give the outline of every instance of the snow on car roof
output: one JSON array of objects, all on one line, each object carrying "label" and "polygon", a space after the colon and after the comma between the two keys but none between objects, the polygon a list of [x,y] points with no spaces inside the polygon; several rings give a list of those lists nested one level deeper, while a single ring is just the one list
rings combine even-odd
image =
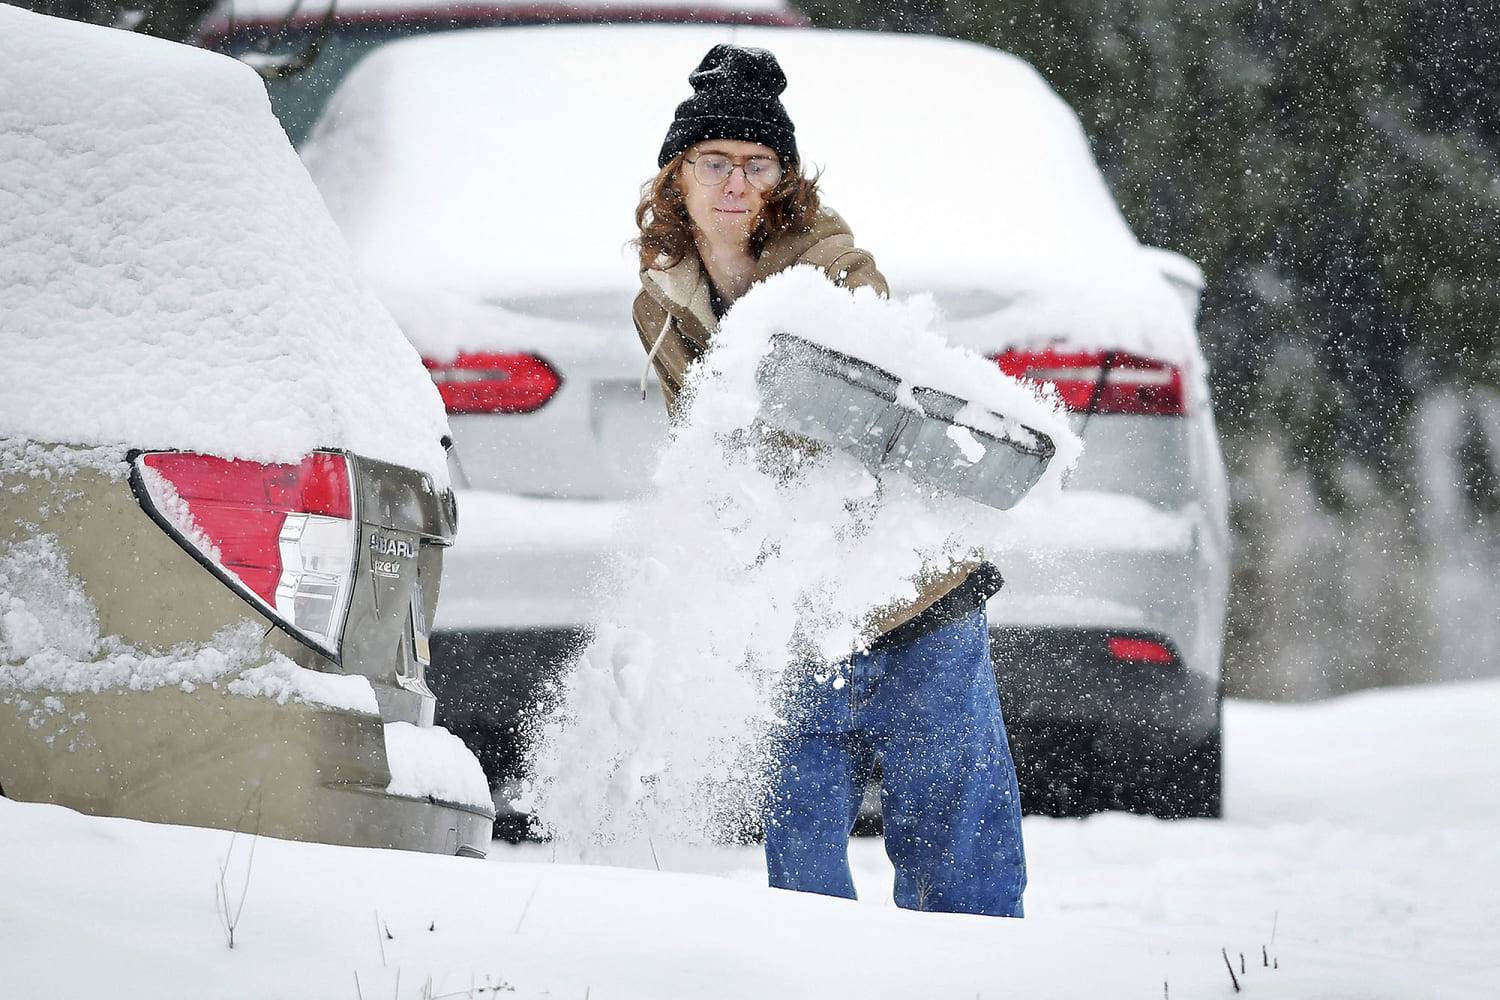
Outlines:
[{"label": "snow on car roof", "polygon": [[677,103],[691,94],[685,77],[712,44],[729,40],[772,50],[791,80],[784,96],[805,162],[820,170],[826,202],[850,221],[860,244],[873,252],[897,295],[932,290],[957,298],[991,297],[982,332],[965,325],[956,339],[1044,340],[1055,337],[1178,358],[1194,354],[1191,317],[1127,225],[1095,166],[1077,117],[1034,70],[1019,59],[979,45],[934,37],[805,29],[659,25],[610,25],[464,31],[387,44],[351,71],[302,153],[367,272],[381,285],[455,289],[481,299],[636,287],[633,212]]},{"label": "snow on car roof", "polygon": [[[696,11],[705,11],[752,14],[787,13],[793,10],[782,0],[588,0],[568,3],[507,0],[335,0],[334,6],[338,14],[348,16],[368,13],[441,12],[472,14],[513,11],[520,15],[535,15],[569,10],[576,16],[589,12],[605,13],[658,10],[678,12],[687,20]],[[220,0],[205,17],[203,23],[226,28],[230,22],[277,21],[289,17],[316,21],[325,15],[329,6],[328,0]]]},{"label": "snow on car roof", "polygon": [[178,448],[259,461],[290,461],[318,447],[340,448],[425,471],[446,484],[446,463],[440,439],[448,430],[441,401],[413,350],[354,268],[347,248],[270,110],[255,72],[231,59],[183,45],[0,6],[0,216],[0,343],[8,381],[0,399],[0,436],[70,444]]}]

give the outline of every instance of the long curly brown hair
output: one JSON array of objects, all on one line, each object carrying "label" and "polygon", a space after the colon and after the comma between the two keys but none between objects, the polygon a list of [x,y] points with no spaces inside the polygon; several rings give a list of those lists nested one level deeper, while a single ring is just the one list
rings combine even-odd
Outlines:
[{"label": "long curly brown hair", "polygon": [[[685,153],[676,156],[656,175],[642,186],[642,194],[635,215],[640,235],[630,243],[639,251],[641,267],[674,266],[696,250],[693,225],[689,217],[678,183]],[[758,256],[771,238],[789,232],[806,232],[822,206],[817,187],[819,177],[804,175],[800,163],[789,166],[777,186],[766,194],[756,229],[751,235],[750,250]]]}]

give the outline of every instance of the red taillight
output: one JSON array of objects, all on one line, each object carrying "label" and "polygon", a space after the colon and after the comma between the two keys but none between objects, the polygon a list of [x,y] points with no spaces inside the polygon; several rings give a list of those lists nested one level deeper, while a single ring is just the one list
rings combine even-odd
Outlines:
[{"label": "red taillight", "polygon": [[1044,350],[1040,351],[1011,351],[994,358],[1007,375],[1054,385],[1068,410],[1081,413],[1180,416],[1185,415],[1186,407],[1181,370],[1174,365],[1122,352],[1099,351],[1066,353]]},{"label": "red taillight", "polygon": [[1119,660],[1167,665],[1172,665],[1176,661],[1172,650],[1162,643],[1151,640],[1116,636],[1108,638],[1108,647],[1112,655]]},{"label": "red taillight", "polygon": [[562,378],[548,362],[536,355],[493,353],[460,353],[453,361],[441,362],[423,359],[450,414],[501,413],[528,413],[537,410],[554,396],[562,384]]},{"label": "red taillight", "polygon": [[357,530],[348,458],[335,452],[316,452],[297,464],[265,464],[183,452],[140,453],[135,459],[146,502],[186,546],[276,618],[327,651],[337,654],[356,560]]}]

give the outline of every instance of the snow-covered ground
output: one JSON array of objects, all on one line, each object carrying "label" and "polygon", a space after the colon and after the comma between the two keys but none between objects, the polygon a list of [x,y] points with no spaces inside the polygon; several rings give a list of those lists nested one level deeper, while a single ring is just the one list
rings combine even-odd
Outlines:
[{"label": "snow-covered ground", "polygon": [[[1500,682],[1382,690],[1304,706],[1232,702],[1226,707],[1227,819],[1167,822],[1113,813],[1080,821],[1031,818],[1025,824],[1031,876],[1026,921],[907,912],[888,902],[890,871],[874,838],[855,842],[859,903],[766,890],[757,848],[694,849],[662,843],[621,850],[613,866],[555,864],[548,845],[496,846],[489,861],[309,845],[78,815],[58,807],[0,801],[6,848],[0,855],[0,994],[17,997],[416,998],[420,997],[683,998],[1229,997],[1236,994],[1225,956],[1245,997],[1451,998],[1493,996],[1500,960],[1493,929],[1500,921]],[[233,950],[215,908],[220,873],[236,922]]]}]

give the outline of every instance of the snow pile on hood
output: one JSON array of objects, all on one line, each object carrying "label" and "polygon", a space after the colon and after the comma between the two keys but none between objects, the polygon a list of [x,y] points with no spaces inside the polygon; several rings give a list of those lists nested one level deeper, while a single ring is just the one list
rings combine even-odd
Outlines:
[{"label": "snow pile on hood", "polygon": [[[1028,64],[1003,52],[956,40],[885,33],[680,25],[608,25],[453,32],[383,45],[349,73],[301,152],[366,273],[389,295],[448,290],[478,302],[531,294],[635,292],[639,261],[624,245],[636,235],[633,213],[677,104],[691,93],[685,77],[711,46],[722,41],[764,47],[775,53],[790,82],[784,96],[804,161],[818,172],[825,202],[850,222],[858,244],[872,252],[895,293],[936,292],[946,313],[973,320],[963,342],[988,350],[1053,340],[1175,359],[1187,355],[1194,340],[1192,316],[1162,271],[1196,271],[1184,260],[1170,265],[1138,243],[1104,183],[1076,115]],[[470,350],[508,349],[509,323],[457,327]],[[421,343],[443,340],[423,323]]]},{"label": "snow pile on hood", "polygon": [[270,697],[283,704],[289,700],[376,715],[379,711],[369,680],[359,675],[334,675],[308,670],[262,645],[262,630],[248,620],[219,630],[207,643],[181,643],[162,651],[138,649],[115,636],[101,636],[97,610],[67,566],[67,558],[55,535],[40,535],[8,545],[0,554],[0,688],[19,698],[33,691],[42,699],[37,711],[62,709],[54,695],[115,690],[146,691],[174,685],[189,693],[198,686],[225,683],[230,693],[246,697]]},{"label": "snow pile on hood", "polygon": [[555,710],[538,722],[532,765],[532,807],[542,827],[563,843],[608,844],[640,837],[700,841],[754,812],[765,775],[765,750],[778,722],[771,708],[785,666],[796,661],[836,661],[868,642],[871,612],[917,596],[913,580],[927,567],[943,567],[984,547],[1006,517],[998,511],[922,488],[901,474],[876,478],[842,451],[798,452],[778,436],[756,433],[755,369],[774,333],[786,331],[874,360],[898,376],[944,387],[967,387],[969,398],[1054,435],[1060,453],[1039,490],[1055,493],[1062,468],[1079,454],[1063,414],[1029,388],[1000,374],[992,362],[945,344],[932,330],[928,305],[885,301],[868,290],[845,292],[811,269],[794,269],[755,287],[723,320],[714,347],[689,378],[688,412],[663,452],[656,476],[659,492],[626,525],[621,542],[629,568],[623,588],[603,610],[605,621],[568,679]]},{"label": "snow pile on hood", "polygon": [[318,447],[342,448],[427,472],[446,485],[444,408],[413,350],[354,270],[347,248],[271,112],[262,85],[251,69],[220,55],[129,33],[0,7],[0,331],[0,352],[7,364],[7,389],[0,397],[0,435],[59,443],[176,448],[260,461],[294,461]]}]

